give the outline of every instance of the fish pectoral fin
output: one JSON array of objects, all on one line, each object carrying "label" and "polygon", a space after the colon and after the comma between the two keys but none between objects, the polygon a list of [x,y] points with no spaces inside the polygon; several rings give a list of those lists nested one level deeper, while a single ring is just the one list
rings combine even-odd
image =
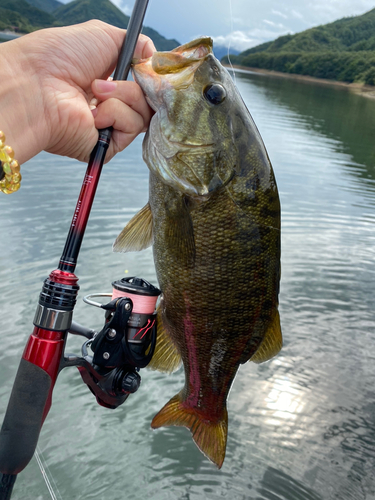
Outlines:
[{"label": "fish pectoral fin", "polygon": [[152,214],[150,206],[148,202],[128,223],[116,239],[113,245],[113,252],[120,252],[139,251],[147,248],[153,243]]},{"label": "fish pectoral fin", "polygon": [[277,354],[281,350],[282,346],[282,334],[281,330],[279,312],[276,310],[274,317],[259,347],[250,360],[256,363],[261,363],[269,360]]},{"label": "fish pectoral fin", "polygon": [[154,370],[171,373],[179,367],[181,363],[181,357],[177,349],[164,326],[161,315],[161,307],[159,304],[157,311],[157,340],[154,354],[148,367]]},{"label": "fish pectoral fin", "polygon": [[164,426],[182,426],[187,428],[191,431],[194,442],[204,455],[212,461],[220,469],[224,461],[225,455],[227,436],[228,417],[226,408],[224,406],[222,417],[219,421],[212,422],[207,419],[200,416],[199,413],[192,408],[185,407],[182,402],[181,394],[177,394],[162,408],[152,421],[151,426],[154,429]]}]

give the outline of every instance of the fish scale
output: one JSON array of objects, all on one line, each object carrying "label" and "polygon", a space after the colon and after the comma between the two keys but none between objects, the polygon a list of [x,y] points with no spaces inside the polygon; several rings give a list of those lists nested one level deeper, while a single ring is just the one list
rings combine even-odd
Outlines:
[{"label": "fish scale", "polygon": [[149,103],[156,111],[143,144],[143,156],[150,170],[150,189],[149,202],[143,210],[132,219],[115,242],[114,249],[122,251],[139,250],[153,243],[154,260],[162,297],[158,310],[158,338],[151,368],[169,371],[175,369],[181,358],[185,372],[185,386],[156,415],[151,424],[153,428],[175,425],[189,428],[199,449],[220,468],[224,464],[228,419],[226,404],[229,391],[240,364],[250,360],[260,362],[268,360],[280,350],[282,342],[278,310],[278,298],[280,274],[280,206],[276,183],[270,161],[258,131],[228,73],[213,56],[211,38],[201,38],[167,53],[158,53],[134,66],[134,78],[141,86]]}]

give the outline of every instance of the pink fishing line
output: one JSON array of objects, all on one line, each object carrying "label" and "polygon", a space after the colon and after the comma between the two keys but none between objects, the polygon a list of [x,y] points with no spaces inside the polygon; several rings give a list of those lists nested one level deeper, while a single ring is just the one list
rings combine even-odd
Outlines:
[{"label": "pink fishing line", "polygon": [[126,292],[126,293],[113,288],[112,299],[122,297],[126,297],[130,298],[133,303],[133,313],[149,314],[153,314],[155,309],[156,302],[158,298],[157,296],[145,296],[141,295],[133,294]]}]

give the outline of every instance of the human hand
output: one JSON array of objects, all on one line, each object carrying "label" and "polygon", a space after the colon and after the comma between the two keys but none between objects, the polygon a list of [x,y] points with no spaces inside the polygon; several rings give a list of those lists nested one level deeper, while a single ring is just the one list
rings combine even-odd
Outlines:
[{"label": "human hand", "polygon": [[[17,159],[21,164],[42,150],[70,157],[87,162],[98,138],[97,128],[115,127],[106,157],[106,162],[124,148],[140,133],[147,129],[152,113],[139,86],[134,82],[119,81],[107,82],[107,78],[114,70],[126,31],[98,21],[90,21],[79,25],[41,30],[0,45],[0,56],[2,60],[2,78],[0,82],[0,127],[6,134],[8,143],[13,147]],[[151,39],[141,34],[135,52],[135,58],[150,57],[155,49]],[[91,112],[90,103],[94,96],[100,103]]]}]

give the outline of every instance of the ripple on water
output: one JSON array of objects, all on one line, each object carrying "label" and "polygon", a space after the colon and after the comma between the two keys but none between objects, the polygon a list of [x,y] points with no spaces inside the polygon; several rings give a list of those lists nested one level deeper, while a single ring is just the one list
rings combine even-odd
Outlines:
[{"label": "ripple on water", "polygon": [[[375,264],[373,139],[375,104],[368,100],[364,108],[353,95],[325,88],[257,76],[240,76],[237,83],[264,139],[276,173],[282,208],[282,277],[280,303],[284,347],[279,357],[259,367],[249,363],[241,366],[228,399],[229,425],[227,456],[220,472],[196,448],[186,428],[149,429],[152,417],[185,383],[182,369],[170,376],[144,370],[141,389],[116,411],[102,409],[82,383],[77,369],[63,370],[56,385],[52,408],[43,428],[39,444],[43,459],[62,498],[110,500],[150,498],[157,500],[191,500],[229,498],[236,500],[369,500],[375,497],[375,416],[373,383],[375,372],[375,314],[372,300]],[[0,285],[2,326],[0,360],[0,409],[3,414],[21,353],[28,335],[42,281],[58,263],[84,174],[85,165],[43,153],[23,167],[23,188],[13,197],[0,197],[0,212],[6,215],[0,241]],[[77,268],[82,296],[99,291],[110,291],[112,281],[126,275],[140,275],[156,283],[151,250],[124,255],[111,253],[112,243],[127,221],[148,201],[147,170],[141,159],[141,139],[104,167]],[[17,479],[14,500],[49,497],[35,459]],[[104,320],[100,312],[78,301],[74,319],[93,328],[101,328]],[[69,339],[68,351],[79,352],[80,339]]]}]

